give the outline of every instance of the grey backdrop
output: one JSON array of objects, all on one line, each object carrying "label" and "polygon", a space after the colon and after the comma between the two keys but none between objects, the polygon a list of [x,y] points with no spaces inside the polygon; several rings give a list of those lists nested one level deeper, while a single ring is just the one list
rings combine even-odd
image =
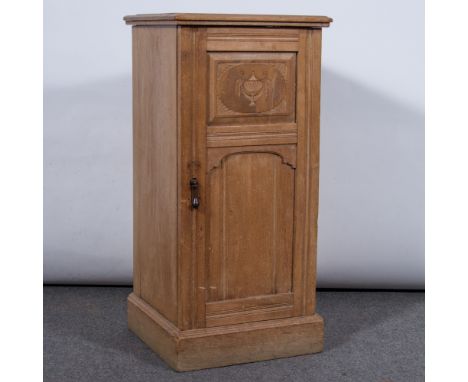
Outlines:
[{"label": "grey backdrop", "polygon": [[135,13],[188,12],[304,14],[322,14],[333,17],[335,21],[330,28],[324,30],[323,49],[322,114],[318,268],[318,287],[420,288],[424,287],[424,2],[399,0],[380,2],[368,0],[288,1],[278,5],[263,1],[209,2],[171,1],[164,4],[130,0],[65,2],[58,0],[45,0],[44,7],[44,282],[51,283],[127,284],[131,282],[132,262],[131,83],[131,29],[123,23],[122,16]]}]

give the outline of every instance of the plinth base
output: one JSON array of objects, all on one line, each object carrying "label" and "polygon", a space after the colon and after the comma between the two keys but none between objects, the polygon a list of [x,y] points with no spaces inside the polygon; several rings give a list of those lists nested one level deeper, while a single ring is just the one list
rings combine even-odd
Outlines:
[{"label": "plinth base", "polygon": [[128,327],[173,368],[178,371],[185,371],[279,358],[319,352],[323,350],[323,340],[324,326],[323,319],[318,315],[263,321],[225,326],[181,331],[141,299],[132,293],[128,298]]}]

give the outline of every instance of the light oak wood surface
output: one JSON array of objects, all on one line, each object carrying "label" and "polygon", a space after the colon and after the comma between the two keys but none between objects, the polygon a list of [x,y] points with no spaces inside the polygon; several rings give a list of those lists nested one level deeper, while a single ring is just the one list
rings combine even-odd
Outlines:
[{"label": "light oak wood surface", "polygon": [[319,352],[323,349],[323,320],[318,314],[284,319],[276,319],[219,327],[196,329],[182,331],[167,320],[149,305],[132,293],[128,299],[128,318],[130,327],[149,347],[155,351],[173,368],[178,371],[187,371],[257,361],[301,355]]},{"label": "light oak wood surface", "polygon": [[127,24],[134,25],[162,25],[212,25],[230,26],[234,25],[245,26],[282,26],[303,27],[328,27],[333,20],[329,17],[323,16],[282,15],[260,15],[238,14],[215,14],[181,13],[168,13],[164,14],[150,14],[130,15],[123,18]]},{"label": "light oak wood surface", "polygon": [[133,137],[134,187],[134,283],[135,293],[149,303],[169,320],[177,324],[177,182],[177,90],[175,86],[176,80],[176,48],[177,34],[175,28],[135,28],[133,32],[133,99],[134,133]]},{"label": "light oak wood surface", "polygon": [[323,16],[276,16],[167,14],[129,16],[124,19],[133,26],[134,174],[134,292],[129,298],[129,327],[176,370],[189,370],[321,351],[323,344],[323,320],[315,312],[316,257],[318,204],[321,29],[332,21]]}]

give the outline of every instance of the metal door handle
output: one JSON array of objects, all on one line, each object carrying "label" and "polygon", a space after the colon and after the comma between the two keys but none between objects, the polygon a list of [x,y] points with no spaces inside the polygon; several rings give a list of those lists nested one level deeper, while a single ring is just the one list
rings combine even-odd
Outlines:
[{"label": "metal door handle", "polygon": [[192,208],[196,209],[198,208],[200,204],[199,191],[199,184],[197,179],[195,178],[191,178],[190,180],[191,198],[191,202]]}]

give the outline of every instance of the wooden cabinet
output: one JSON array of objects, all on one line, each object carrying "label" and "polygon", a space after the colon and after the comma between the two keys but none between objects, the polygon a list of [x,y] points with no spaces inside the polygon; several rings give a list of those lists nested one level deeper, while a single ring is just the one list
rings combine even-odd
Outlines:
[{"label": "wooden cabinet", "polygon": [[317,352],[323,348],[323,320],[315,311],[316,254],[318,198],[321,29],[329,25],[331,19],[321,16],[282,16],[167,14],[126,16],[125,21],[133,26],[134,190],[134,291],[129,297],[128,313],[129,327],[176,370],[189,370]]}]

